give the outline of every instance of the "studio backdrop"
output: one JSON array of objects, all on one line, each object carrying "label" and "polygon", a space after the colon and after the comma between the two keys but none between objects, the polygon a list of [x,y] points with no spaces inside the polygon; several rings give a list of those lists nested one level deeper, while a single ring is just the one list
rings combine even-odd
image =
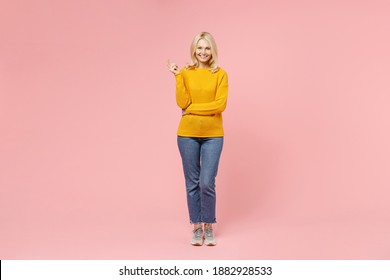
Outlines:
[{"label": "studio backdrop", "polygon": [[[0,8],[0,259],[390,259],[390,171],[390,36],[390,2],[377,0],[355,1],[342,0],[210,1],[149,0],[145,1],[114,0],[23,1],[1,0]],[[175,79],[166,66],[168,59],[182,67],[190,60],[189,49],[194,35],[206,30],[215,37],[219,52],[219,64],[229,75],[228,105],[224,114],[225,140],[217,181],[217,219],[216,232],[219,244],[213,248],[195,248],[189,245],[191,231],[185,198],[184,178],[175,135],[182,114],[175,100]]]}]

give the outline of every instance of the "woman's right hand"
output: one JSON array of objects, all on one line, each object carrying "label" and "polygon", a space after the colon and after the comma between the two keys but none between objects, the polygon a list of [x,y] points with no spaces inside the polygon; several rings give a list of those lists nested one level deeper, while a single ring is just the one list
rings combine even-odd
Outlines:
[{"label": "woman's right hand", "polygon": [[174,74],[178,74],[180,71],[178,67],[175,63],[172,63],[168,60],[167,66],[169,71],[173,73]]}]

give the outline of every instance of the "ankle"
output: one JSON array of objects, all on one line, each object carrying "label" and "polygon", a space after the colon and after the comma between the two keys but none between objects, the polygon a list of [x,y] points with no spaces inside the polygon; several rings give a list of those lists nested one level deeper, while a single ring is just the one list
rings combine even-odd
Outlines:
[{"label": "ankle", "polygon": [[212,224],[205,224],[204,227],[204,229],[212,229]]},{"label": "ankle", "polygon": [[194,230],[196,230],[200,228],[202,228],[202,224],[194,224]]}]

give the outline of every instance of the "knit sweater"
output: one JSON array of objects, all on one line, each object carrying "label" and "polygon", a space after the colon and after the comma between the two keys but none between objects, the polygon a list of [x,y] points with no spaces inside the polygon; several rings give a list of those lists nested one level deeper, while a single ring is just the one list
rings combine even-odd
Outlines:
[{"label": "knit sweater", "polygon": [[200,68],[182,69],[179,73],[175,75],[176,81],[176,101],[178,106],[187,112],[181,119],[177,133],[178,136],[193,137],[221,137],[224,135],[222,113],[226,108],[228,93],[228,81],[227,74],[223,69],[219,68],[216,72],[212,73],[208,69]]}]

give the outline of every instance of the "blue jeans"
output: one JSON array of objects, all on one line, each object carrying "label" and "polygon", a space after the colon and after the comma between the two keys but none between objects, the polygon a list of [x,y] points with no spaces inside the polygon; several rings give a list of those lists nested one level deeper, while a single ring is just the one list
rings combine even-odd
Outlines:
[{"label": "blue jeans", "polygon": [[217,174],[219,161],[223,145],[223,137],[195,138],[197,137],[184,137],[178,136],[177,140],[179,149],[181,155],[185,180],[188,207],[191,224],[204,223],[211,224],[216,222],[216,203],[215,178]]}]

